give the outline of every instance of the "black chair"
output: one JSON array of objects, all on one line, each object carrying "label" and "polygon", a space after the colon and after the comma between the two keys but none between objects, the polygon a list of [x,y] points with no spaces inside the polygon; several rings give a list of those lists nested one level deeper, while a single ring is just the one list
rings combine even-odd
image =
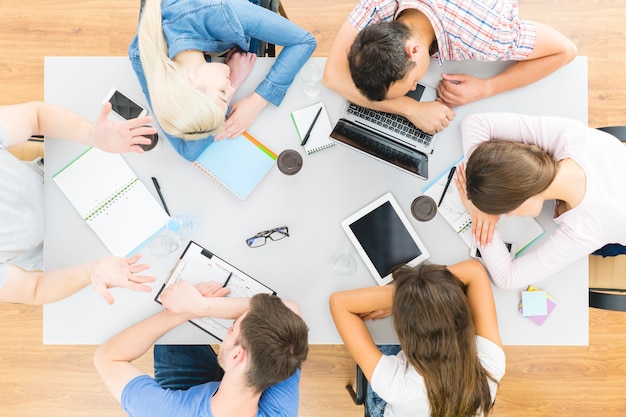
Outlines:
[{"label": "black chair", "polygon": [[364,405],[364,417],[370,417],[368,409],[365,403],[367,392],[368,381],[364,375],[360,367],[357,364],[356,369],[356,376],[355,387],[349,383],[345,387],[352,399],[355,405]]},{"label": "black chair", "polygon": [[[279,0],[251,0],[251,2],[274,12],[278,13],[283,17],[287,18],[286,13]],[[276,48],[274,44],[268,43],[264,41],[256,40],[257,45],[256,50],[257,56],[262,57],[276,57]],[[140,11],[139,16],[141,16],[146,0],[140,0]]]},{"label": "black chair", "polygon": [[[593,287],[589,289],[589,307],[597,308],[606,310],[621,311],[626,311],[626,288],[613,288]],[[612,135],[621,141],[626,143],[626,126],[610,126],[608,127],[597,128]],[[609,244],[593,253],[592,255],[611,256],[621,253],[620,245],[615,245]]]}]

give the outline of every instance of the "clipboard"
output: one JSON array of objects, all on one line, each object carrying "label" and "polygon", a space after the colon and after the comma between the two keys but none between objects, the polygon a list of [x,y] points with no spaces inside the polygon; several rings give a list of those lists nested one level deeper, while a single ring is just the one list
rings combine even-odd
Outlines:
[{"label": "clipboard", "polygon": [[[205,248],[193,241],[190,241],[171,271],[165,282],[155,297],[155,301],[161,304],[160,295],[166,288],[183,279],[193,285],[203,282],[212,281],[220,282],[224,287],[228,287],[232,291],[227,297],[251,297],[257,294],[264,293],[272,295],[276,295],[275,291],[240,270]],[[225,339],[234,320],[205,317],[189,320],[189,322],[221,341]]]}]

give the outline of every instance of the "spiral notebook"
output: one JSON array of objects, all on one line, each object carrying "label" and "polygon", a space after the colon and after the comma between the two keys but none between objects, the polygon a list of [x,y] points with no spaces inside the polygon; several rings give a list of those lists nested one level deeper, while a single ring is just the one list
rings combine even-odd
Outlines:
[{"label": "spiral notebook", "polygon": [[164,210],[119,154],[108,153],[95,148],[89,148],[53,176],[53,180],[86,222],[114,256],[128,256],[138,250],[167,224],[169,217]]},{"label": "spiral notebook", "polygon": [[[454,179],[456,167],[464,158],[461,158],[448,168],[423,190],[424,195],[430,196],[437,205],[437,213],[443,217],[470,248],[475,245],[472,233],[472,225],[471,216],[465,208],[462,201]],[[496,227],[500,232],[504,241],[514,243],[517,249],[515,255],[519,255],[542,236],[546,232],[533,217],[501,216]]]},{"label": "spiral notebook", "polygon": [[216,181],[240,200],[245,200],[262,180],[276,162],[277,155],[259,141],[246,132],[235,138],[216,141],[206,148],[192,164]]},{"label": "spiral notebook", "polygon": [[332,128],[326,108],[323,102],[319,102],[312,105],[293,111],[291,116],[296,128],[301,143],[314,120],[317,113],[320,108],[322,109],[320,114],[316,121],[314,126],[310,133],[310,137],[304,147],[306,153],[310,154],[332,146],[336,143],[330,139],[330,135]]},{"label": "spiral notebook", "polygon": [[[166,288],[183,279],[193,285],[211,281],[219,282],[222,286],[230,289],[229,297],[243,297],[248,298],[260,293],[275,295],[275,291],[253,278],[193,241],[190,241],[183,253],[172,269],[168,278],[156,296],[155,301],[161,303],[161,294]],[[193,324],[221,341],[225,339],[228,334],[228,329],[233,325],[233,320],[205,317],[189,320]]]}]

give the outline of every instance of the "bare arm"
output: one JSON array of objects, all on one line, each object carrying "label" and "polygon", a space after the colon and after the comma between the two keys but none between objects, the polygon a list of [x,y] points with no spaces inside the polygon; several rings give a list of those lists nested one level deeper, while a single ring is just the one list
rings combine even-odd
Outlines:
[{"label": "bare arm", "polygon": [[545,77],[573,60],[577,52],[576,46],[565,36],[553,28],[544,24],[533,22],[536,30],[536,42],[533,50],[527,59],[517,62],[502,72],[493,77],[482,79],[462,74],[442,74],[442,80],[438,87],[438,100],[450,106],[457,106],[531,84]]},{"label": "bare arm", "polygon": [[476,260],[469,260],[448,267],[448,269],[464,283],[467,287],[466,293],[477,335],[479,335],[502,347],[502,343],[499,333],[495,304],[488,274],[480,262]]},{"label": "bare arm", "polygon": [[199,284],[195,286],[186,281],[180,281],[172,285],[162,292],[161,297],[161,301],[167,309],[176,313],[187,314],[193,318],[206,317],[211,317],[227,319],[236,319],[250,308],[250,299],[233,297],[222,298],[230,293],[230,289],[222,287],[222,284],[213,281]]},{"label": "bare arm", "polygon": [[160,337],[178,325],[189,319],[186,315],[176,314],[166,310],[128,328],[110,339],[98,348],[94,355],[95,367],[109,390],[116,399],[120,402],[122,392],[125,386],[134,378],[145,374],[145,372],[130,362],[144,355],[156,341]]},{"label": "bare arm", "polygon": [[7,281],[0,289],[0,302],[6,302],[35,305],[46,304],[66,298],[90,284],[93,284],[95,290],[111,305],[114,301],[109,289],[115,287],[120,287],[143,292],[150,292],[151,288],[144,284],[155,281],[155,277],[139,275],[139,273],[149,268],[147,264],[136,264],[140,257],[136,255],[130,258],[108,257],[93,262],[46,272],[28,272],[9,264]]},{"label": "bare arm", "polygon": [[330,309],[336,327],[346,347],[363,372],[367,379],[371,380],[373,372],[382,355],[376,346],[363,320],[360,315],[371,311],[388,309],[392,307],[394,286],[388,285],[381,287],[372,287],[334,293],[330,296]]},{"label": "bare arm", "polygon": [[[145,320],[125,330],[104,343],[95,353],[94,360],[97,369],[111,393],[119,401],[124,388],[132,379],[145,373],[130,362],[141,356],[163,335],[176,326],[195,317],[208,316],[220,318],[229,318],[236,319],[249,309],[249,298],[224,298],[230,291],[216,282],[203,283],[195,287],[184,281],[181,281],[168,288],[161,296],[162,303],[169,309]],[[204,309],[200,312],[197,308],[200,301]],[[181,312],[173,312],[177,310],[184,309],[189,311]]]},{"label": "bare arm", "polygon": [[325,66],[323,80],[325,85],[350,101],[361,106],[377,110],[398,114],[408,118],[414,124],[423,130],[432,133],[443,130],[454,117],[454,113],[444,104],[437,102],[421,103],[405,96],[379,101],[372,101],[368,99],[358,90],[353,81],[350,72],[348,60],[348,52],[358,33],[357,29],[352,26],[347,20],[339,30],[331,49]]},{"label": "bare arm", "polygon": [[133,152],[143,153],[143,150],[136,144],[149,144],[151,140],[142,136],[155,133],[156,129],[149,127],[142,127],[152,121],[152,117],[144,117],[121,122],[108,121],[108,116],[111,111],[110,103],[105,104],[93,124],[74,112],[62,107],[40,102],[30,102],[21,104],[9,105],[0,107],[0,121],[7,131],[10,146],[14,146],[24,142],[33,135],[42,135],[66,140],[100,148],[105,151],[114,153]]}]

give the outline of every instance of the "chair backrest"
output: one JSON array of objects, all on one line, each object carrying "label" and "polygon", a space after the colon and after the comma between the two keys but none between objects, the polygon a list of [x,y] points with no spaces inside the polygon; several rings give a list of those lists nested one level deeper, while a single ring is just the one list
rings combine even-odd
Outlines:
[{"label": "chair backrest", "polygon": [[[589,306],[601,309],[617,311],[626,311],[626,280],[624,280],[625,262],[624,257],[608,258],[604,258],[600,259],[599,256],[595,256],[590,259],[590,273]],[[597,128],[612,135],[621,141],[626,143],[626,126],[610,126]],[[611,245],[607,245],[601,250],[596,251],[594,255],[610,256],[616,253],[621,253],[621,250],[609,250]]]},{"label": "chair backrest", "polygon": [[[255,52],[260,57],[276,57],[276,49],[275,45],[261,40],[252,39],[251,41],[250,50]],[[279,0],[250,0],[250,2],[265,8],[274,12],[279,13],[286,18],[287,18],[282,8]],[[141,16],[146,0],[140,0],[139,16]]]},{"label": "chair backrest", "polygon": [[605,127],[601,127],[597,130],[601,130],[610,134],[614,136],[623,142],[626,142],[626,126],[609,126]]},{"label": "chair backrest", "polygon": [[366,403],[367,389],[369,383],[363,373],[360,367],[356,364],[356,371],[355,388],[349,382],[345,387],[349,394],[352,400],[355,405],[363,405],[364,409],[364,417],[371,417]]}]

